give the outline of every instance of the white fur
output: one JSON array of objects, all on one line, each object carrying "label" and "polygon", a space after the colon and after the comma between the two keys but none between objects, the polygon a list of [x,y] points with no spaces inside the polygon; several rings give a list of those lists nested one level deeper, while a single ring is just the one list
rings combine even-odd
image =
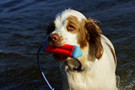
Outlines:
[{"label": "white fur", "polygon": [[[100,60],[97,60],[96,58],[92,61],[88,61],[86,64],[87,70],[84,72],[79,72],[81,73],[75,72],[65,72],[64,70],[65,76],[66,78],[67,76],[67,80],[69,84],[69,88],[68,90],[72,89],[75,90],[117,90],[116,85],[116,80],[115,73],[116,65],[115,65],[113,57],[111,53],[110,52],[109,48],[105,43],[105,42],[110,43],[110,41],[103,35],[101,36],[105,39],[107,39],[107,41],[106,41],[102,39],[102,43],[104,50],[103,56],[102,56]],[[87,47],[85,51],[89,51],[88,50],[88,49]],[[88,55],[87,52],[85,52],[86,54],[87,55]],[[66,90],[68,89],[63,88]]]},{"label": "white fur", "polygon": [[[68,90],[115,90],[117,89],[116,86],[115,71],[116,67],[113,56],[108,45],[105,43],[108,43],[112,48],[114,51],[114,48],[112,44],[108,38],[103,35],[101,35],[101,40],[103,48],[103,54],[99,61],[95,58],[92,58],[88,53],[89,47],[86,47],[86,48],[82,50],[83,54],[83,56],[78,58],[81,62],[81,59],[85,59],[86,63],[84,63],[85,65],[86,70],[81,72],[75,71],[70,71],[68,72],[66,71],[68,67],[65,67],[64,63],[62,61],[61,65],[63,80],[63,89]],[[86,19],[86,17],[82,14],[80,12],[73,10],[69,9],[67,10],[66,10],[61,13],[60,13],[56,16],[55,23],[56,28],[53,33],[57,33],[58,35],[63,37],[62,44],[68,44],[75,45],[79,46],[77,42],[77,35],[67,31],[66,28],[67,21],[66,20],[70,15],[75,16],[77,17],[80,22],[82,19]],[[90,59],[92,60],[89,60]]]},{"label": "white fur", "polygon": [[69,9],[64,11],[63,12],[56,15],[56,18],[54,22],[55,22],[56,30],[55,28],[54,32],[51,33],[56,33],[64,38],[62,42],[60,43],[65,44],[75,45],[79,46],[77,43],[77,38],[76,34],[73,34],[67,31],[66,28],[67,20],[66,20],[69,16],[73,15],[71,16],[76,16],[80,22],[82,19],[86,19],[86,17],[82,14],[80,12],[73,10]]}]

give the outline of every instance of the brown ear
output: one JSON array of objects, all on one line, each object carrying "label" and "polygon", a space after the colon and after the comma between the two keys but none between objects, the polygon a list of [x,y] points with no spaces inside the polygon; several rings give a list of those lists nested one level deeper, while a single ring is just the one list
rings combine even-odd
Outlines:
[{"label": "brown ear", "polygon": [[49,34],[55,30],[55,23],[54,22],[52,23],[49,25],[48,24],[47,30],[47,34]]},{"label": "brown ear", "polygon": [[97,26],[96,22],[98,21],[94,21],[94,20],[90,18],[90,19],[87,20],[85,26],[85,27],[87,30],[87,35],[88,33],[87,38],[89,42],[91,51],[89,52],[94,52],[95,57],[98,59],[100,59],[102,55],[103,51],[103,48],[101,42],[101,33],[102,33],[101,29]]}]

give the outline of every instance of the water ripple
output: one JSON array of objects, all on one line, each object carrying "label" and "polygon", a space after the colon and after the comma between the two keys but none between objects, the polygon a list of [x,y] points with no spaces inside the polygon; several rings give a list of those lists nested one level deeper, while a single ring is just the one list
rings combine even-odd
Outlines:
[{"label": "water ripple", "polygon": [[[15,89],[23,89],[21,90],[30,89],[28,90],[37,89],[48,89],[46,83],[45,85],[41,75],[38,69],[36,59],[36,53],[40,45],[44,42],[46,35],[46,26],[54,20],[56,14],[61,11],[68,8],[72,8],[80,11],[88,17],[92,17],[102,22],[101,23],[100,26],[104,33],[113,43],[115,47],[118,61],[117,71],[116,72],[120,90],[135,90],[135,63],[134,59],[135,53],[133,53],[135,50],[135,44],[134,40],[135,36],[134,34],[135,32],[134,28],[135,24],[134,22],[135,16],[135,0],[96,0],[92,1],[88,0],[83,1],[79,0],[62,0],[58,1],[50,0],[1,0],[0,3],[0,61],[0,89],[4,90]],[[58,63],[55,62],[51,54],[41,53],[41,64],[43,69],[46,73],[48,79],[52,86],[59,90],[61,89],[62,85],[61,76]]]}]

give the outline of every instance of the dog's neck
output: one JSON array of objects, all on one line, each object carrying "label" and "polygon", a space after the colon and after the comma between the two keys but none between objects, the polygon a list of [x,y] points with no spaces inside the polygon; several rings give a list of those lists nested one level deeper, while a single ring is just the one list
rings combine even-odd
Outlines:
[{"label": "dog's neck", "polygon": [[73,80],[74,78],[76,82],[77,78],[77,77],[74,76],[80,76],[87,73],[88,70],[89,72],[92,68],[96,60],[96,58],[91,56],[94,56],[89,54],[90,50],[89,52],[90,49],[88,45],[87,47],[86,47],[82,49],[81,49],[83,53],[84,54],[80,57],[76,59],[70,58],[67,60],[61,63],[60,64],[62,74],[63,78],[63,84],[67,86],[62,86],[65,87],[71,87],[73,86],[69,86],[71,81],[71,83],[75,81]]},{"label": "dog's neck", "polygon": [[87,62],[93,63],[93,61],[94,63],[96,59],[94,55],[94,51],[89,51],[92,50],[88,45],[87,47],[83,48],[81,48],[81,49],[83,53],[84,54],[80,57],[76,59],[74,58],[69,58],[65,61],[61,63],[61,66],[64,66],[65,70],[64,68],[65,73],[66,71],[70,71],[73,72],[71,71],[75,72],[73,71],[82,72],[86,69],[84,68],[87,68]]}]

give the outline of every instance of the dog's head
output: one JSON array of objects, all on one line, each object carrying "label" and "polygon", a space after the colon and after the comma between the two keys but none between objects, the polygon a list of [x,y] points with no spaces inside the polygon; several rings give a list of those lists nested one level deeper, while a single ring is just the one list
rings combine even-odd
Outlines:
[{"label": "dog's head", "polygon": [[65,44],[75,45],[80,47],[82,51],[87,47],[89,50],[89,54],[93,54],[98,60],[102,55],[102,48],[101,41],[100,37],[102,32],[98,26],[96,25],[97,21],[90,18],[88,19],[82,14],[80,12],[73,10],[69,9],[64,11],[63,12],[56,15],[56,18],[53,23],[48,26],[48,35],[49,33],[48,40],[48,44],[54,47],[59,47]]},{"label": "dog's head", "polygon": [[86,31],[81,29],[84,29],[85,25],[84,27],[84,21],[86,20],[85,16],[81,14],[81,13],[74,10],[66,10],[64,11],[63,12],[58,14],[56,17],[56,18],[52,24],[48,27],[48,31],[51,32],[49,38],[48,37],[48,42],[51,46],[58,47],[59,47],[65,44],[76,45],[82,47],[86,45],[87,44],[83,45],[82,44],[83,42],[87,42],[81,39],[85,38],[86,40],[86,35],[85,37]]}]

